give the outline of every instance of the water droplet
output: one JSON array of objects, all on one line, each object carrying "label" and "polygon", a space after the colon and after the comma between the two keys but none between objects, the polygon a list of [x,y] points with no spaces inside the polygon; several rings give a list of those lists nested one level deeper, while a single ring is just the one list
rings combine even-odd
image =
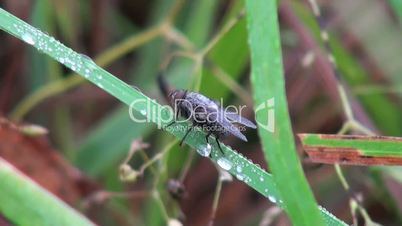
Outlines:
[{"label": "water droplet", "polygon": [[277,201],[275,197],[269,195],[268,198],[271,202],[276,203]]},{"label": "water droplet", "polygon": [[236,171],[239,173],[243,172],[242,171],[242,167],[238,165],[236,168]]},{"label": "water droplet", "polygon": [[88,56],[83,54],[80,54],[81,58],[81,62],[85,65],[91,70],[93,70],[97,68],[97,66],[95,62]]},{"label": "water droplet", "polygon": [[205,145],[207,146],[203,146],[199,149],[197,149],[197,151],[200,155],[204,157],[208,157],[210,155],[211,151],[211,145],[209,144]]},{"label": "water droplet", "polygon": [[231,161],[223,157],[222,157],[217,160],[217,164],[223,169],[225,170],[229,170],[231,169],[233,164],[232,163]]},{"label": "water droplet", "polygon": [[260,177],[260,180],[261,182],[265,180],[264,179],[263,177]]},{"label": "water droplet", "polygon": [[236,178],[241,181],[245,180],[244,179],[244,175],[242,174],[236,174]]},{"label": "water droplet", "polygon": [[22,35],[22,39],[27,43],[31,45],[34,45],[35,43],[35,41],[31,34],[27,33],[25,33]]},{"label": "water droplet", "polygon": [[145,116],[147,112],[145,112],[147,111],[143,109],[139,111],[141,112],[140,113]]},{"label": "water droplet", "polygon": [[175,219],[169,219],[168,224],[166,225],[171,226],[183,226],[183,225],[179,220]]}]

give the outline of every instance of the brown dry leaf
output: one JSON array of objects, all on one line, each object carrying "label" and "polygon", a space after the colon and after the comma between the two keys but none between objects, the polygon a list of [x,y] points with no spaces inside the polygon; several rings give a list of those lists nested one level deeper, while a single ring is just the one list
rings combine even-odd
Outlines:
[{"label": "brown dry leaf", "polygon": [[402,165],[402,138],[398,137],[376,136],[348,135],[311,134],[298,134],[304,149],[308,155],[310,160],[317,163],[336,164],[361,165]]},{"label": "brown dry leaf", "polygon": [[77,204],[81,197],[83,197],[96,190],[97,186],[91,181],[85,177],[74,167],[63,159],[50,145],[46,136],[30,136],[22,132],[19,125],[14,124],[4,118],[0,118],[0,156],[5,159],[39,184],[69,204]]}]

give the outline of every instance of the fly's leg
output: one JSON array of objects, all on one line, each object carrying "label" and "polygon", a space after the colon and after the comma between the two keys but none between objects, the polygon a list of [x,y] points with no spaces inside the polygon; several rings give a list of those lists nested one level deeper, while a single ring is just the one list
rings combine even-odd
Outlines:
[{"label": "fly's leg", "polygon": [[176,122],[174,119],[173,121],[168,124],[168,125],[163,128],[165,131],[166,129],[167,128],[172,125],[176,123]]},{"label": "fly's leg", "polygon": [[219,137],[217,137],[219,136],[215,137],[216,142],[218,145],[218,147],[222,154],[225,155],[220,145],[219,141]]},{"label": "fly's leg", "polygon": [[180,145],[181,147],[185,139],[190,132],[194,127],[194,125],[190,125],[192,126],[189,128],[184,136],[180,142]]},{"label": "fly's leg", "polygon": [[208,132],[208,133],[205,138],[206,139],[206,143],[209,144],[209,138],[208,140],[209,136],[213,133],[212,132]]},{"label": "fly's leg", "polygon": [[172,122],[170,122],[167,126],[163,127],[163,130],[167,130],[165,129],[171,126],[176,123],[176,118],[177,120],[179,113],[178,115],[178,111],[175,111],[175,117]]}]

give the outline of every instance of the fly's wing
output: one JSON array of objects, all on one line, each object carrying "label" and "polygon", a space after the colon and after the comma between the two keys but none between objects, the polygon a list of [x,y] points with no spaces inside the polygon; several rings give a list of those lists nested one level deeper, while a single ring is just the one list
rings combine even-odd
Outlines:
[{"label": "fly's wing", "polygon": [[243,135],[237,127],[233,125],[230,121],[225,118],[224,113],[223,111],[219,111],[217,117],[217,123],[218,123],[225,129],[233,135],[237,137],[242,140],[247,142],[247,138]]},{"label": "fly's wing", "polygon": [[241,116],[234,112],[225,112],[225,117],[229,120],[236,122],[243,125],[254,129],[257,128],[255,124],[249,120]]}]

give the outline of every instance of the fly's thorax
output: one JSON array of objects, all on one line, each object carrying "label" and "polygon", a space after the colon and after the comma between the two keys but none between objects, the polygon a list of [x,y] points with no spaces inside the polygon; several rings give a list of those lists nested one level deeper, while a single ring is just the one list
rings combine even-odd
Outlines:
[{"label": "fly's thorax", "polygon": [[187,91],[183,90],[172,90],[174,91],[170,92],[169,97],[170,102],[172,106],[175,106],[175,104],[180,103],[185,99]]},{"label": "fly's thorax", "polygon": [[185,90],[173,90],[169,95],[170,105],[173,107],[175,111],[180,113],[181,115],[186,117],[189,115],[190,115],[191,110],[190,110],[186,99],[187,93],[187,91]]}]

